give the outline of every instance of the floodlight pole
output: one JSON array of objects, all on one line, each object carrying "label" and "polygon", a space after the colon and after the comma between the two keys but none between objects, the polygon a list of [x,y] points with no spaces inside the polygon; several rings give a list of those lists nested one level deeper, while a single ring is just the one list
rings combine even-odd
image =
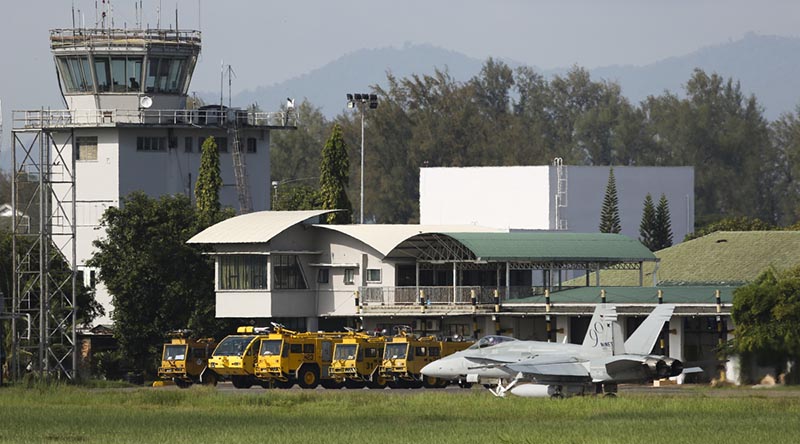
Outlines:
[{"label": "floodlight pole", "polygon": [[359,107],[361,114],[361,145],[360,186],[360,224],[364,224],[364,164],[365,166],[364,157],[364,142],[365,138],[364,123],[364,106],[362,103]]}]

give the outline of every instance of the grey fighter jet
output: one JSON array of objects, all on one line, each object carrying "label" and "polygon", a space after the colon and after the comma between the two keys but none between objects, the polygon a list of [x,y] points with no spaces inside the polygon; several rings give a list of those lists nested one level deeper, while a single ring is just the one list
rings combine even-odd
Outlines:
[{"label": "grey fighter jet", "polygon": [[555,397],[591,393],[615,396],[618,383],[639,383],[679,375],[685,371],[680,360],[650,353],[664,325],[671,317],[675,307],[671,304],[659,304],[624,343],[621,327],[617,321],[616,306],[599,303],[595,311],[582,345],[574,344],[519,340],[504,336],[486,336],[467,349],[430,363],[421,370],[423,375],[444,379],[485,385],[497,396],[503,397],[508,393],[528,397]]}]

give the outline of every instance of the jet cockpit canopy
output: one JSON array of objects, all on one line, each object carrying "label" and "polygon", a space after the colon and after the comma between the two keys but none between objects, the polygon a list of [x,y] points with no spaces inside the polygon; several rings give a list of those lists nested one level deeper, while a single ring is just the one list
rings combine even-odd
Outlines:
[{"label": "jet cockpit canopy", "polygon": [[489,347],[496,345],[500,343],[512,341],[517,341],[517,339],[512,337],[495,335],[489,335],[482,338],[474,344],[467,349],[477,349]]}]

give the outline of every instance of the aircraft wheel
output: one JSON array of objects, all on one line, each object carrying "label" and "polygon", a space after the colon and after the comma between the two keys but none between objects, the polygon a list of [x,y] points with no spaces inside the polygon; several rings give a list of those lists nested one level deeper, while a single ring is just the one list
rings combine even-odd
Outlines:
[{"label": "aircraft wheel", "polygon": [[422,385],[426,388],[439,388],[441,382],[438,378],[434,377],[424,376],[422,380]]},{"label": "aircraft wheel", "polygon": [[606,398],[612,398],[612,399],[617,397],[617,394],[613,392],[608,392],[610,393],[605,393],[604,396]]},{"label": "aircraft wheel", "polygon": [[469,389],[472,387],[472,383],[466,382],[462,380],[459,380],[458,382],[458,386],[461,388],[465,389]]},{"label": "aircraft wheel", "polygon": [[305,366],[299,371],[298,380],[299,385],[303,388],[310,389],[316,388],[319,383],[319,374],[317,369],[313,367],[309,366]]}]

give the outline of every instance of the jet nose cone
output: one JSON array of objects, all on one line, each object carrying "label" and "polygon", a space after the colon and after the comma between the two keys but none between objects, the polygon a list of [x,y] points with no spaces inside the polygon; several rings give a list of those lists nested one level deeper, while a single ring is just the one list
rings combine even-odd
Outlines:
[{"label": "jet nose cone", "polygon": [[437,362],[433,362],[424,366],[420,371],[422,375],[427,376],[435,377],[436,370],[439,366],[438,367]]}]

